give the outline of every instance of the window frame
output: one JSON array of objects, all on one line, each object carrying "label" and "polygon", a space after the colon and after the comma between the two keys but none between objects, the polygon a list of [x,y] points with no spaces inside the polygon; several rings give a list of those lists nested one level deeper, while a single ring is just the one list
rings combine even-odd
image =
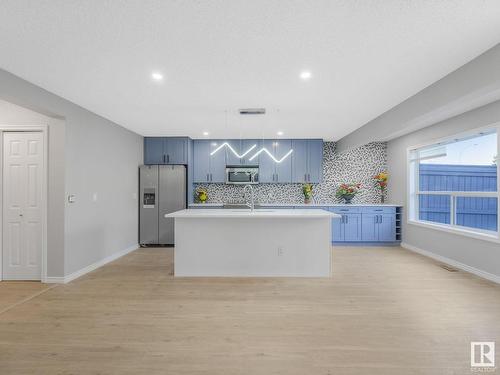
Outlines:
[{"label": "window frame", "polygon": [[[472,130],[433,140],[407,148],[407,220],[407,224],[412,225],[429,228],[445,232],[458,234],[478,239],[500,243],[500,163],[498,159],[500,156],[500,122],[483,127],[477,128]],[[473,136],[483,132],[488,132],[495,131],[497,138],[497,191],[488,192],[482,191],[420,191],[419,176],[419,163],[412,159],[412,152],[420,148],[446,143],[454,140]],[[490,231],[482,229],[463,226],[455,224],[456,214],[456,207],[455,203],[457,197],[488,197],[497,199],[497,231]],[[419,197],[422,195],[443,195],[450,196],[450,224],[438,223],[419,219]]]}]

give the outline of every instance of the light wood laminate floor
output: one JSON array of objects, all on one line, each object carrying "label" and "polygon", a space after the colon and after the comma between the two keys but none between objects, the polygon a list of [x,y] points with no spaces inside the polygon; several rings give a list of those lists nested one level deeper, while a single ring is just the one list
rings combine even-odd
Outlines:
[{"label": "light wood laminate floor", "polygon": [[495,341],[500,348],[500,286],[462,272],[448,272],[433,261],[399,248],[346,248],[334,247],[334,277],[330,279],[228,278],[172,278],[173,249],[140,249],[69,284],[56,286],[33,283],[0,282],[0,347],[0,374],[285,374],[289,375],[328,374],[385,374],[470,374],[470,341]]}]

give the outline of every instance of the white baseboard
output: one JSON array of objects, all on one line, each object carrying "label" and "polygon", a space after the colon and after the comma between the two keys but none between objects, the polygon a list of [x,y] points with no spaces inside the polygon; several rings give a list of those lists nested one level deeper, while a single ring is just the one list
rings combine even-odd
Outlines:
[{"label": "white baseboard", "polygon": [[135,244],[125,249],[115,253],[99,261],[87,266],[64,277],[47,277],[45,281],[47,283],[62,283],[62,284],[70,282],[82,276],[103,266],[104,265],[117,259],[139,248],[139,244]]},{"label": "white baseboard", "polygon": [[428,257],[451,266],[462,270],[493,282],[500,284],[500,276],[487,272],[465,264],[449,258],[441,256],[426,250],[421,249],[415,246],[402,242],[401,247],[411,251]]}]

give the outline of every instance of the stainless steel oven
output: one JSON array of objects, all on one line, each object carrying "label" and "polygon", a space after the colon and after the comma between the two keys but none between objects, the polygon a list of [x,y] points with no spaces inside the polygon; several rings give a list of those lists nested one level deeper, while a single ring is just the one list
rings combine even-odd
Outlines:
[{"label": "stainless steel oven", "polygon": [[259,170],[258,166],[226,166],[226,184],[258,184],[259,180]]}]

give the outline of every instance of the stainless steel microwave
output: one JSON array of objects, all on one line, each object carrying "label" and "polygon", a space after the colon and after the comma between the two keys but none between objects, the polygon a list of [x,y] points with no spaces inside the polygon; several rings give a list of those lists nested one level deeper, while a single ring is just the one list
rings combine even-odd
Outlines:
[{"label": "stainless steel microwave", "polygon": [[226,166],[226,184],[259,184],[259,170],[258,166]]}]

